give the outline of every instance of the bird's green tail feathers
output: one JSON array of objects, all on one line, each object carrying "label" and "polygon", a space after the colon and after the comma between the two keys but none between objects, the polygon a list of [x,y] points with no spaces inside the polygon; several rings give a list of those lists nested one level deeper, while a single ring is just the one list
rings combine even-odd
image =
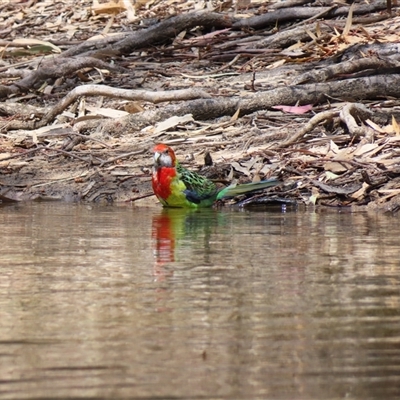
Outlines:
[{"label": "bird's green tail feathers", "polygon": [[231,185],[225,188],[219,192],[217,196],[217,200],[220,200],[224,198],[233,197],[247,193],[267,188],[271,187],[276,186],[282,183],[282,182],[276,179],[263,180],[265,181],[246,183],[248,184]]}]

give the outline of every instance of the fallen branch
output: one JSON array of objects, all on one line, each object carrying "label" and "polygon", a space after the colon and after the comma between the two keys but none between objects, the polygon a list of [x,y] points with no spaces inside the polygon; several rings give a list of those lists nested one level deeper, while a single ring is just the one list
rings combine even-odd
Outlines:
[{"label": "fallen branch", "polygon": [[[278,104],[293,105],[297,103],[302,104],[320,104],[329,99],[374,99],[390,97],[398,98],[400,91],[400,75],[379,75],[370,77],[356,78],[333,82],[283,87],[268,91],[255,93],[247,98],[236,97],[188,101],[184,104],[169,105],[159,110],[146,111],[117,119],[109,120],[100,123],[102,129],[112,135],[119,136],[123,132],[129,131],[133,132],[166,119],[172,115],[181,116],[187,114],[192,114],[195,120],[207,120],[227,115],[232,116],[240,108],[240,116],[267,109]],[[74,126],[80,131],[88,129],[85,121]],[[94,127],[93,123],[89,122],[89,127]]]},{"label": "fallen branch", "polygon": [[133,51],[145,47],[167,42],[177,36],[180,32],[191,29],[198,26],[218,28],[228,28],[232,26],[232,19],[227,15],[210,12],[192,12],[175,16],[150,27],[133,33],[120,41],[109,44],[110,39],[106,39],[95,42],[85,42],[80,45],[70,49],[61,54],[62,57],[69,57],[78,55],[93,56],[100,57],[105,54],[114,56],[130,54]]},{"label": "fallen branch", "polygon": [[[280,9],[257,16],[254,16],[246,19],[242,19],[234,23],[232,27],[234,29],[241,29],[245,28],[262,29],[272,25],[275,26],[278,22],[282,22],[301,19],[310,19],[318,15],[324,15],[328,18],[333,18],[342,16],[347,16],[351,6],[344,6],[339,8],[325,7],[293,7],[285,9]],[[375,11],[380,11],[386,9],[386,1],[379,1],[372,4],[365,4],[357,5],[352,13],[355,15],[369,14]]]},{"label": "fallen branch", "polygon": [[362,104],[358,103],[351,103],[345,105],[340,112],[340,118],[343,123],[345,123],[352,137],[366,137],[370,141],[374,138],[374,133],[372,129],[368,126],[357,123],[356,119],[362,123],[362,122],[371,117],[373,113]]},{"label": "fallen branch", "polygon": [[42,82],[49,78],[56,79],[62,76],[67,76],[74,72],[83,68],[92,67],[92,68],[107,69],[113,71],[122,71],[123,69],[119,67],[113,66],[101,60],[91,57],[69,58],[60,57],[45,61],[38,69],[19,81],[15,82],[8,86],[0,85],[0,98],[4,98],[12,94],[16,94],[22,92],[26,92],[37,87],[42,84]]},{"label": "fallen branch", "polygon": [[100,85],[86,85],[77,87],[70,92],[49,112],[39,121],[9,121],[6,127],[3,127],[4,130],[29,129],[36,129],[44,126],[50,123],[70,105],[80,97],[85,96],[102,96],[127,100],[139,100],[157,103],[172,101],[178,101],[195,99],[200,98],[210,98],[211,96],[203,90],[197,89],[186,89],[166,91],[155,92],[143,90],[135,90],[121,89]]},{"label": "fallen branch", "polygon": [[284,142],[270,148],[273,150],[274,149],[287,147],[297,142],[309,132],[313,130],[317,126],[320,124],[331,120],[339,115],[339,111],[326,111],[319,113],[310,119],[308,123],[297,133]]},{"label": "fallen branch", "polygon": [[317,70],[313,69],[313,70],[299,76],[294,79],[293,84],[295,85],[312,82],[324,82],[332,79],[340,75],[348,75],[360,71],[365,75],[387,73],[388,70],[400,72],[400,63],[394,59],[373,57],[369,57],[367,58],[361,58],[356,60],[346,61],[341,63],[330,65],[328,67]]},{"label": "fallen branch", "polygon": [[152,192],[148,192],[150,193],[146,193],[142,195],[127,199],[127,200],[124,201],[126,202],[134,202],[134,201],[149,197],[154,196],[154,193]]}]

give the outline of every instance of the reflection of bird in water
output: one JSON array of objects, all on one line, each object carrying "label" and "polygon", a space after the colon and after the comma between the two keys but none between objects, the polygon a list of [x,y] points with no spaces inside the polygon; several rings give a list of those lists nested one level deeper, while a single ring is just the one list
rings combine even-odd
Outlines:
[{"label": "reflection of bird in water", "polygon": [[164,207],[196,208],[203,207],[211,207],[215,201],[244,194],[279,185],[281,182],[275,179],[271,179],[258,182],[236,185],[231,185],[222,189],[217,187],[214,182],[194,172],[188,170],[180,165],[176,158],[174,151],[168,146],[164,144],[159,144],[154,147],[154,164],[152,178],[152,185],[155,194]]},{"label": "reflection of bird in water", "polygon": [[154,255],[157,261],[157,262],[164,263],[171,262],[175,261],[175,257],[174,253],[175,247],[175,234],[173,224],[172,217],[164,212],[153,217],[152,233],[152,237],[154,241]]},{"label": "reflection of bird in water", "polygon": [[[165,267],[169,268],[168,264],[179,261],[178,252],[193,251],[200,248],[204,257],[204,263],[209,263],[210,249],[210,238],[212,233],[216,231],[217,226],[224,223],[225,219],[225,214],[213,209],[208,210],[172,209],[167,209],[163,208],[160,213],[153,216],[152,227],[153,250],[155,258],[154,275],[164,279],[168,275],[172,275],[172,271],[168,274]],[[182,259],[191,258],[182,256]]]}]

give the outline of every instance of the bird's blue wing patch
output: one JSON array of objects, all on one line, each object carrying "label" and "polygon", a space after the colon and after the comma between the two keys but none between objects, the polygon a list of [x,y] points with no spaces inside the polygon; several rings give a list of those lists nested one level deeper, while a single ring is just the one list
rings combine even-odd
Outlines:
[{"label": "bird's blue wing patch", "polygon": [[201,196],[200,196],[195,192],[188,189],[187,189],[182,192],[185,194],[187,200],[193,203],[198,204],[203,200]]}]

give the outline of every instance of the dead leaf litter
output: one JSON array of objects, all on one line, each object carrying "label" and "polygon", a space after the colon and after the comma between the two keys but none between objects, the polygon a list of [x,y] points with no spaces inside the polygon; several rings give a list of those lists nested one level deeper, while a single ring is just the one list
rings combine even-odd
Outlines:
[{"label": "dead leaf litter", "polygon": [[79,2],[27,1],[0,2],[0,44],[2,56],[0,66],[0,202],[40,199],[93,202],[133,202],[138,205],[156,204],[151,188],[151,149],[158,141],[173,146],[181,163],[223,184],[233,181],[245,182],[278,177],[284,184],[266,191],[234,200],[242,207],[270,204],[302,204],[312,207],[349,207],[354,210],[398,211],[400,206],[400,57],[400,8],[385,1],[355,1],[353,5],[307,2],[299,8],[286,1],[191,2],[162,0],[118,1],[83,0]]}]

